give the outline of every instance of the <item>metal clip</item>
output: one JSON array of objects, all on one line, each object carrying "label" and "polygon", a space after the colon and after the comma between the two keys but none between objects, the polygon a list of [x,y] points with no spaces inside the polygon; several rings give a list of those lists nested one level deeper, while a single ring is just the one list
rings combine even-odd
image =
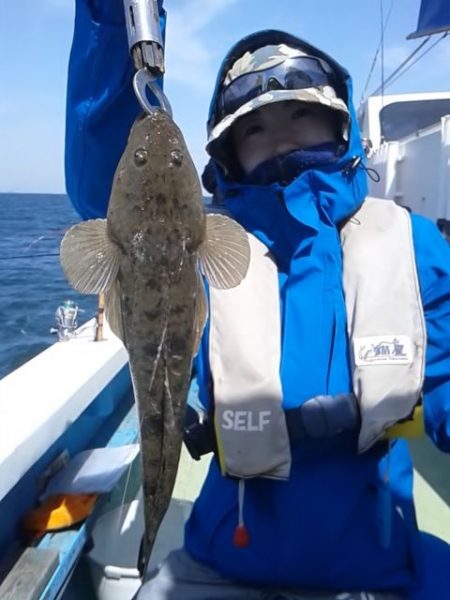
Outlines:
[{"label": "metal clip", "polygon": [[162,36],[160,27],[158,6],[156,0],[124,0],[125,19],[126,23],[129,49],[131,55],[136,69],[148,68],[151,73],[161,76],[164,72],[164,51]]},{"label": "metal clip", "polygon": [[[152,113],[156,108],[160,108],[172,115],[170,103],[157,83],[157,78],[164,74],[164,50],[159,18],[158,4],[156,0],[123,0],[125,13],[129,49],[134,65],[137,70],[134,76],[133,85],[136,96],[141,106],[146,113]],[[159,106],[153,105],[148,98],[147,87],[159,104]]]},{"label": "metal clip", "polygon": [[152,105],[147,95],[147,87],[157,100],[160,108],[172,116],[172,109],[169,101],[158,84],[155,77],[145,68],[141,68],[135,74],[133,80],[133,85],[136,96],[141,106],[146,113],[150,113],[155,110],[159,106]]}]

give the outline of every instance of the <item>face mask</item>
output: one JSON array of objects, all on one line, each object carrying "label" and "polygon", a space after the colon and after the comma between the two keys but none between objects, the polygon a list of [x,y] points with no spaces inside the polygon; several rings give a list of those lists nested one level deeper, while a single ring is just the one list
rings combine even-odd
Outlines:
[{"label": "face mask", "polygon": [[306,149],[296,150],[290,152],[270,159],[260,164],[248,174],[243,176],[241,180],[242,183],[252,185],[269,185],[275,183],[282,185],[287,185],[290,183],[303,172],[309,169],[320,167],[335,162],[343,151],[343,146],[337,142],[329,142],[310,147]]}]

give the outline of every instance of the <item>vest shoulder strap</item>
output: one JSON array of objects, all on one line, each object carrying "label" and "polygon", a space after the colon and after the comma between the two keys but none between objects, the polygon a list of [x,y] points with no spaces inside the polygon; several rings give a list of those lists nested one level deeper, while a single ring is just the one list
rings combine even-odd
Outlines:
[{"label": "vest shoulder strap", "polygon": [[343,251],[343,279],[347,317],[347,326],[352,352],[353,389],[360,405],[362,422],[358,448],[363,451],[381,438],[388,427],[411,414],[420,396],[423,383],[426,339],[424,318],[414,254],[410,216],[407,211],[391,201],[369,197],[340,231]]},{"label": "vest shoulder strap", "polygon": [[291,457],[285,414],[282,405],[282,392],[279,374],[281,347],[280,311],[277,268],[267,247],[255,237],[249,234],[251,259],[247,276],[236,288],[224,290],[210,288],[210,327],[209,356],[214,388],[215,426],[218,456],[222,471],[237,477],[248,477],[259,475],[284,480],[290,475]]}]

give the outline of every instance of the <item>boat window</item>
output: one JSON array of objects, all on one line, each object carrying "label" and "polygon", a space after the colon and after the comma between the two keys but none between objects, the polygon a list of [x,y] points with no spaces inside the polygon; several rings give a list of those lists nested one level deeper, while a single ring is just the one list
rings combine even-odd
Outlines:
[{"label": "boat window", "polygon": [[382,138],[386,141],[391,141],[400,139],[438,122],[442,116],[450,114],[450,99],[437,99],[435,100],[425,100],[405,102],[398,102],[387,105],[380,112],[380,122]]}]

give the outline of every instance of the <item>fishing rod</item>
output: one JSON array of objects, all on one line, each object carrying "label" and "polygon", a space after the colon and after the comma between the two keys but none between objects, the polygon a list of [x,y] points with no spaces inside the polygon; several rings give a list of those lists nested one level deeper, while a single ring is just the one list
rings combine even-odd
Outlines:
[{"label": "fishing rod", "polygon": [[9,260],[26,259],[34,258],[47,257],[59,257],[59,253],[41,253],[37,254],[21,255],[4,256],[0,256],[0,260],[9,261]]}]

